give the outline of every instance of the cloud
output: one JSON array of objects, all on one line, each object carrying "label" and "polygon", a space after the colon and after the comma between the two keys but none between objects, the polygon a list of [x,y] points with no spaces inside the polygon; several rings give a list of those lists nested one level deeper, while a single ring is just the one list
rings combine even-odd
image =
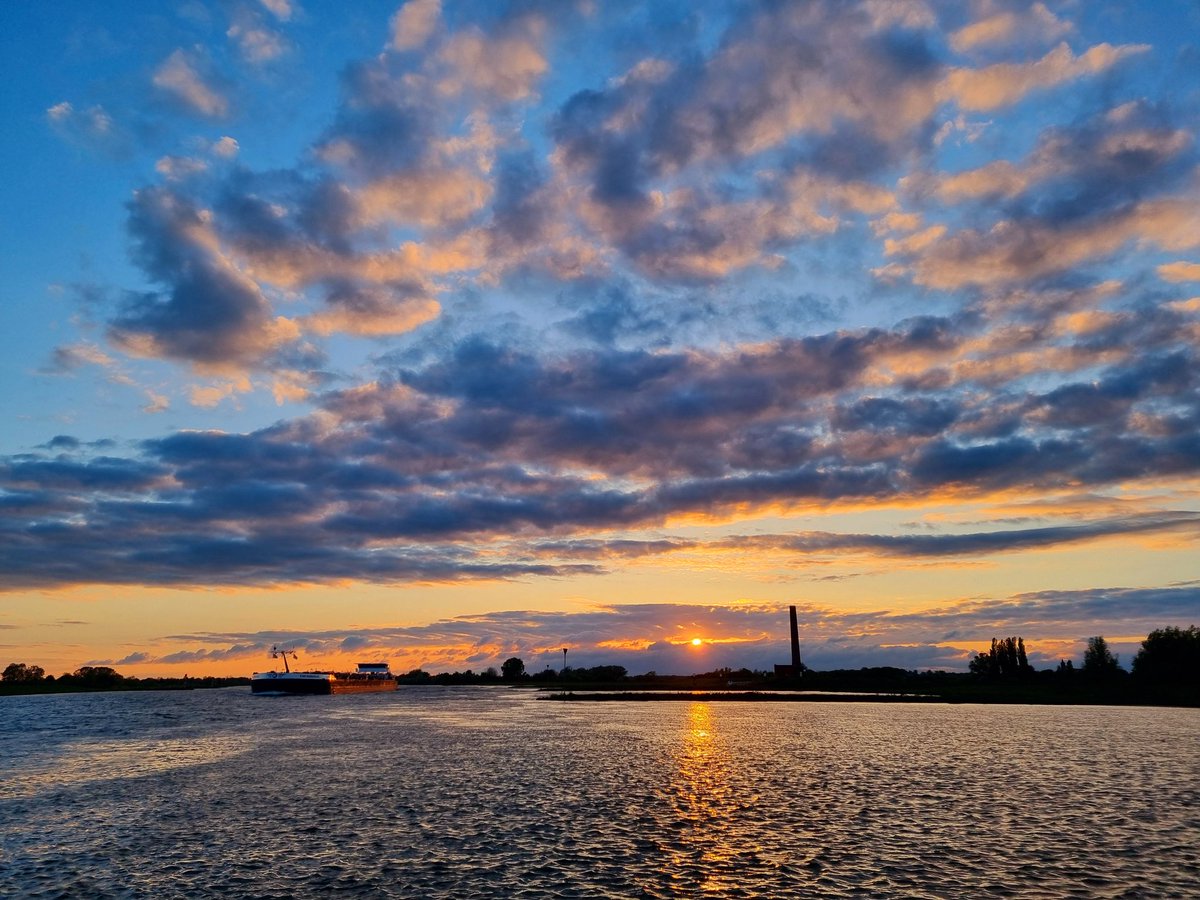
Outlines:
[{"label": "cloud", "polygon": [[1046,89],[1072,80],[1106,71],[1124,59],[1150,50],[1150,45],[1123,45],[1115,47],[1106,43],[1093,46],[1077,57],[1064,41],[1040,59],[1030,63],[999,63],[980,69],[959,68],[950,70],[939,87],[939,98],[956,104],[962,109],[970,111],[990,111],[1013,105],[1033,91]]},{"label": "cloud", "polygon": [[279,21],[289,21],[295,13],[295,9],[289,0],[260,0],[262,6],[272,13]]},{"label": "cloud", "polygon": [[70,118],[74,113],[74,109],[71,103],[67,101],[63,101],[47,109],[47,118],[52,122],[62,122]]},{"label": "cloud", "polygon": [[310,396],[312,389],[318,385],[321,381],[319,374],[314,372],[287,370],[277,372],[272,383],[272,392],[277,406],[289,402],[299,402],[305,400]]},{"label": "cloud", "polygon": [[230,15],[231,23],[225,34],[237,47],[239,54],[246,63],[258,66],[278,60],[293,49],[288,39],[273,26],[272,18],[277,22],[288,22],[294,13],[289,3],[272,1],[261,4],[270,16],[263,16],[263,10],[244,3],[233,7]]},{"label": "cloud", "polygon": [[274,30],[264,27],[253,19],[243,19],[231,25],[226,35],[237,44],[243,58],[252,63],[259,64],[275,60],[287,53],[291,47],[284,37]]},{"label": "cloud", "polygon": [[405,81],[421,84],[421,78],[407,78],[390,70],[386,59],[361,62],[350,66],[343,75],[343,90],[346,96],[333,125],[316,149],[321,159],[330,164],[347,169],[361,176],[376,177],[416,167],[425,156],[434,139],[437,115],[433,97],[422,91],[404,90]]},{"label": "cloud", "polygon": [[131,202],[129,227],[136,244],[137,259],[151,277],[169,286],[166,294],[149,294],[130,297],[122,313],[111,322],[110,338],[129,353],[141,356],[160,356],[184,360],[203,369],[219,370],[226,367],[253,365],[276,348],[299,337],[295,325],[282,317],[272,317],[269,304],[254,281],[244,275],[223,253],[212,230],[210,215],[176,194],[160,188],[140,190]]},{"label": "cloud", "polygon": [[370,182],[355,192],[354,201],[357,216],[364,227],[385,223],[412,224],[424,226],[450,226],[461,223],[482,209],[490,198],[492,186],[469,169],[440,169],[426,168],[417,172],[408,172],[389,176]]},{"label": "cloud", "polygon": [[86,460],[76,460],[61,454],[52,458],[20,457],[5,461],[3,472],[5,484],[17,488],[33,488],[70,491],[80,489],[123,492],[154,488],[166,471],[156,464],[112,457],[101,456]]},{"label": "cloud", "polygon": [[498,35],[488,35],[476,28],[464,29],[447,38],[438,53],[438,59],[447,68],[438,85],[438,90],[451,96],[470,89],[510,102],[530,98],[538,81],[547,72],[548,64],[540,46],[545,29],[543,21],[534,15],[517,20]]},{"label": "cloud", "polygon": [[1034,41],[1047,42],[1064,37],[1074,31],[1074,25],[1058,17],[1041,2],[1036,2],[1025,11],[1002,10],[965,25],[950,35],[950,46],[957,52],[962,53],[990,45]]},{"label": "cloud", "polygon": [[115,359],[94,344],[83,343],[55,347],[50,365],[45,371],[55,374],[65,374],[73,372],[86,365],[95,365],[104,368],[109,368],[116,365]]},{"label": "cloud", "polygon": [[[921,202],[934,198],[966,207],[974,226],[953,230],[944,225],[930,226],[924,233],[884,240],[885,255],[905,262],[879,270],[879,275],[911,274],[919,284],[949,291],[972,285],[987,287],[1034,282],[1127,252],[1153,246],[1176,252],[1193,247],[1196,145],[1188,131],[1176,127],[1161,111],[1142,103],[1127,103],[1069,126],[1044,129],[1034,149],[1021,161],[999,160],[957,173],[909,175],[903,181],[901,196]],[[1181,271],[1169,266],[1159,274]]]},{"label": "cloud", "polygon": [[[836,118],[845,115],[860,124],[855,133],[891,138],[923,123],[933,112],[931,85],[938,68],[920,30],[911,29],[904,23],[876,20],[869,22],[844,5],[818,3],[802,7],[786,6],[758,12],[731,29],[724,42],[704,68],[693,91],[685,90],[679,112],[654,123],[655,134],[666,157],[679,162],[681,153],[755,153],[781,143],[790,133],[832,134]],[[691,79],[695,74],[680,68],[680,77]],[[677,139],[670,136],[671,128],[681,129]],[[858,102],[841,102],[853,95]]]},{"label": "cloud", "polygon": [[103,105],[94,104],[85,109],[78,109],[69,101],[64,100],[46,109],[46,119],[50,126],[61,138],[74,144],[120,158],[126,157],[131,151],[133,143],[126,129],[117,123],[113,116]]},{"label": "cloud", "polygon": [[148,402],[142,407],[142,411],[151,414],[163,412],[170,408],[170,402],[167,397],[150,390],[146,390],[145,395]]},{"label": "cloud", "polygon": [[195,406],[209,408],[217,406],[223,401],[239,394],[248,392],[252,386],[248,378],[243,377],[232,381],[226,381],[208,385],[194,385],[189,392],[189,401]]},{"label": "cloud", "polygon": [[238,143],[234,138],[227,136],[223,136],[211,145],[210,149],[212,154],[221,158],[229,159],[235,157],[238,153],[240,148]]},{"label": "cloud", "polygon": [[[895,330],[861,329],[713,351],[592,350],[551,356],[473,337],[422,364],[397,368],[384,381],[324,395],[317,413],[244,435],[180,432],[146,444],[122,466],[171,474],[170,491],[137,487],[117,502],[62,494],[60,512],[52,504],[12,520],[11,540],[37,533],[56,562],[22,551],[12,558],[22,576],[54,583],[134,577],[165,584],[319,582],[348,577],[385,581],[499,578],[595,571],[625,551],[587,540],[594,531],[659,528],[671,520],[730,521],[759,514],[869,502],[877,508],[1010,493],[1020,497],[1191,477],[1200,465],[1194,437],[1200,417],[1190,310],[1166,306],[1092,318],[1065,329],[1028,327],[982,336],[964,321],[918,319]],[[1140,534],[1185,535],[1195,526],[1186,515],[1160,513],[1155,516],[1046,523],[1035,528],[921,536],[806,533],[745,542],[756,551],[899,558],[972,557]],[[14,492],[66,490],[65,486],[37,481],[40,463],[20,458],[9,471]],[[1024,366],[1050,350],[1063,354],[1063,380],[1047,387],[1044,365]],[[194,398],[210,403],[250,385],[229,378]],[[176,271],[175,254],[195,252],[172,242],[157,250],[155,264]],[[546,539],[584,539],[556,558]],[[938,384],[912,396],[905,380]],[[1079,318],[1068,303],[1063,320]]]},{"label": "cloud", "polygon": [[86,366],[96,366],[102,370],[108,382],[126,387],[139,388],[146,402],[141,408],[143,412],[153,414],[169,409],[170,403],[167,397],[153,390],[139,385],[125,370],[121,363],[94,344],[83,344],[61,346],[54,349],[49,365],[39,370],[40,374],[55,375],[73,375]]},{"label": "cloud", "polygon": [[898,242],[891,245],[894,255],[916,255],[912,273],[916,283],[939,289],[951,290],[972,285],[990,286],[1033,281],[1069,270],[1093,260],[1110,257],[1134,241],[1155,244],[1167,251],[1180,251],[1200,246],[1200,215],[1193,201],[1184,195],[1144,201],[1112,212],[1108,217],[1092,216],[1084,220],[1053,223],[1034,218],[1000,221],[985,231],[971,228],[952,233],[937,242],[918,247]]},{"label": "cloud", "polygon": [[1200,263],[1194,263],[1183,261],[1178,261],[1161,265],[1157,269],[1159,276],[1170,282],[1188,282],[1200,281]]},{"label": "cloud", "polygon": [[440,23],[441,7],[440,0],[407,0],[392,17],[391,24],[392,30],[391,47],[399,51],[412,50],[420,47],[427,42]]},{"label": "cloud", "polygon": [[402,334],[436,318],[441,310],[437,301],[427,296],[420,285],[398,283],[376,286],[335,280],[327,294],[328,309],[304,320],[305,327],[319,335],[327,335],[337,332],[367,336]]},{"label": "cloud", "polygon": [[[895,14],[825,3],[748,10],[702,47],[690,32],[655,56],[630,51],[622,74],[568,95],[555,112],[537,105],[539,84],[555,77],[547,55],[596,23],[567,9],[532,13],[520,4],[468,22],[442,18],[440,4],[418,0],[400,6],[392,20],[392,51],[348,64],[335,116],[296,166],[260,172],[217,162],[235,157],[238,143],[228,136],[190,155],[163,155],[157,167],[167,186],[144,188],[130,208],[138,261],[162,291],[132,297],[110,321],[110,337],[127,353],[178,360],[207,371],[245,371],[282,366],[281,350],[343,334],[377,338],[406,334],[439,320],[474,293],[537,291],[579,300],[558,334],[609,345],[629,336],[682,345],[722,329],[725,308],[736,310],[738,327],[759,339],[800,325],[770,311],[776,298],[716,296],[726,282],[798,266],[815,247],[836,260],[869,222],[882,239],[881,279],[944,290],[1054,275],[1144,238],[1184,249],[1189,221],[1168,197],[1146,198],[1186,154],[1186,131],[1158,124],[1141,104],[1091,141],[1047,138],[1029,160],[912,180],[898,192],[893,171],[930,148],[949,71],[938,57],[935,20],[929,10]],[[901,204],[937,196],[964,205],[1000,197],[1025,204],[1057,178],[1055,220],[1010,207],[1012,217],[985,231],[967,211],[955,225],[928,219]],[[160,87],[207,116],[229,113],[206,56],[181,48],[159,70]],[[1063,45],[1022,78],[1039,83],[1106,67],[1132,48],[1095,48],[1077,59]],[[1026,248],[1061,241],[1072,195],[1084,204],[1103,185],[1121,185],[1106,202],[1120,212],[1109,222],[1079,222],[1065,237],[1066,253],[1029,254]],[[166,244],[190,245],[199,265],[150,265]],[[289,18],[292,8],[236,6],[235,23]],[[513,121],[517,106],[549,128],[549,147]],[[148,211],[152,197],[168,197],[179,218]],[[1094,157],[1085,191],[1067,184]],[[295,379],[279,374],[260,383],[288,391]],[[1135,195],[1143,205],[1139,216],[1117,205]],[[462,336],[464,319],[452,315],[442,325]],[[210,298],[219,298],[203,325],[196,318]],[[286,317],[274,313],[283,299],[295,305]],[[694,291],[684,303],[669,290]]]},{"label": "cloud", "polygon": [[155,71],[152,80],[155,87],[191,112],[210,118],[223,118],[229,113],[229,101],[209,81],[201,71],[202,67],[199,57],[182,49],[176,49]]},{"label": "cloud", "polygon": [[155,165],[155,170],[168,181],[177,181],[205,173],[209,169],[206,161],[190,157],[166,156],[159,159]]},{"label": "cloud", "polygon": [[794,555],[809,561],[822,557],[848,559],[860,555],[867,558],[920,559],[964,556],[985,557],[994,554],[1056,548],[1139,534],[1179,534],[1186,540],[1200,535],[1200,515],[1184,512],[1136,515],[1075,524],[961,533],[883,534],[862,534],[823,532],[741,535],[705,541],[684,538],[542,541],[532,545],[531,550],[541,558],[562,559],[621,560],[695,551],[709,554],[724,551]]},{"label": "cloud", "polygon": [[[642,60],[602,89],[582,89],[561,106],[554,127],[556,176],[577,187],[575,208],[585,227],[629,256],[644,275],[666,281],[715,280],[750,266],[776,264],[775,252],[807,238],[834,233],[840,225],[839,213],[886,212],[895,204],[887,190],[871,180],[884,166],[919,146],[937,105],[932,92],[939,68],[923,35],[888,22],[867,20],[840,5],[814,4],[757,10],[731,28],[711,56]],[[758,190],[748,197],[745,187],[752,163],[791,143],[798,158],[781,177],[761,178]]]},{"label": "cloud", "polygon": [[[1097,210],[1121,203],[1177,178],[1185,170],[1194,141],[1191,134],[1164,121],[1160,113],[1144,104],[1129,103],[1073,126],[1048,128],[1042,132],[1033,151],[1022,161],[997,160],[976,168],[932,178],[933,188],[941,199],[954,203],[983,199],[1015,198],[1034,190],[1048,217],[1064,217],[1076,210]],[[918,177],[906,180],[918,193],[928,182]],[[1070,191],[1070,197],[1057,197]]]},{"label": "cloud", "polygon": [[1061,525],[1012,530],[948,534],[874,535],[811,532],[786,535],[762,535],[738,537],[716,542],[715,546],[731,549],[767,549],[807,554],[856,552],[902,558],[969,556],[981,556],[997,553],[1054,548],[1072,544],[1143,533],[1179,532],[1200,536],[1200,515],[1182,512],[1168,515],[1150,515],[1094,522],[1082,525]]},{"label": "cloud", "polygon": [[[138,651],[129,654],[121,659],[115,661],[110,665],[136,665],[152,661],[152,657],[146,652]],[[92,665],[98,664],[93,661]]]}]

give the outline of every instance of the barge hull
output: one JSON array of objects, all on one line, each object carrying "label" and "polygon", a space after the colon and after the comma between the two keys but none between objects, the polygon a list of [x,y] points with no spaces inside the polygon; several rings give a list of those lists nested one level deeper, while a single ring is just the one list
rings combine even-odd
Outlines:
[{"label": "barge hull", "polygon": [[327,679],[305,678],[305,679],[281,677],[266,679],[253,679],[251,685],[252,693],[275,696],[300,694],[305,695],[322,695],[396,691],[397,683],[394,678],[360,678],[335,676]]},{"label": "barge hull", "polygon": [[330,680],[326,679],[292,679],[281,677],[267,680],[261,679],[254,679],[251,683],[252,693],[271,695],[288,695],[293,694],[316,695],[327,695],[332,693]]}]

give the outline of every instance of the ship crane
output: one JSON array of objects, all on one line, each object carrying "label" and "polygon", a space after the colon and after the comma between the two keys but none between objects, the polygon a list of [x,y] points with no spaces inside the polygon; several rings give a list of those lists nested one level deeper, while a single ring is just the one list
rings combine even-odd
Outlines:
[{"label": "ship crane", "polygon": [[269,653],[272,659],[282,658],[285,666],[285,673],[290,673],[290,668],[288,664],[289,655],[293,659],[298,659],[297,653],[291,649],[280,649],[274,645]]}]

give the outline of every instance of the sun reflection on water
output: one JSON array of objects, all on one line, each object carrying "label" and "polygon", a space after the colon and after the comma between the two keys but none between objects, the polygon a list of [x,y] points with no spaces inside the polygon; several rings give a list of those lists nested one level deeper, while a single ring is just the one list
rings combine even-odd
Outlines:
[{"label": "sun reflection on water", "polygon": [[740,826],[740,806],[730,781],[731,761],[729,749],[718,729],[711,703],[696,702],[689,705],[681,743],[676,753],[677,772],[675,806],[680,822],[679,840],[667,848],[673,878],[680,886],[715,893],[723,893],[736,885],[741,863],[757,854],[753,833],[746,833]]},{"label": "sun reflection on water", "polygon": [[686,804],[685,810],[692,821],[703,821],[720,811],[719,804],[727,795],[725,749],[715,734],[712,705],[706,702],[694,702],[688,706],[687,728],[684,733],[684,741],[677,758],[681,778],[680,785]]}]

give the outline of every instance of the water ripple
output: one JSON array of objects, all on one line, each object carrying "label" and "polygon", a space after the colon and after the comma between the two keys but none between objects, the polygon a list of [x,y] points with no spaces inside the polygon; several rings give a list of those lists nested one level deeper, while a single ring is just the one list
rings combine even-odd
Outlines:
[{"label": "water ripple", "polygon": [[1194,710],[855,704],[550,704],[513,691],[430,688],[385,695],[267,699],[239,690],[143,695],[113,694],[5,699],[0,737],[0,895],[35,898],[310,897],[467,898],[886,897],[1174,897],[1200,895],[1200,713]]}]

